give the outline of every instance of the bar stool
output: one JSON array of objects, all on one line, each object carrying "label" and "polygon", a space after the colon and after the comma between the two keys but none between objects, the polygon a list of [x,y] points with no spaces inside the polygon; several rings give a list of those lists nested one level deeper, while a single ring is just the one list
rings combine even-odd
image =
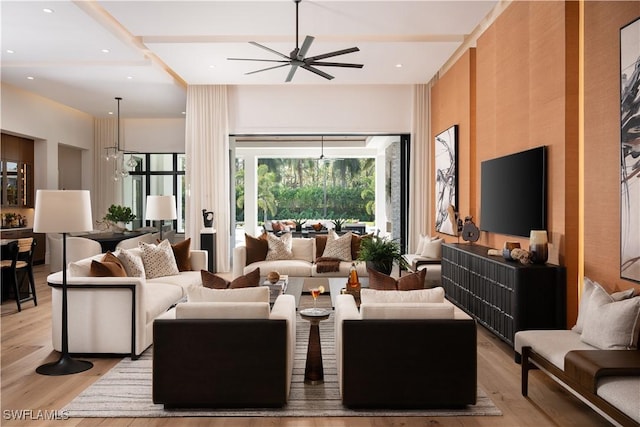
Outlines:
[{"label": "bar stool", "polygon": [[[13,288],[19,313],[21,310],[21,304],[28,301],[33,300],[36,307],[37,301],[34,276],[33,277],[32,262],[33,254],[36,242],[33,238],[24,238],[8,244],[7,251],[9,258],[1,261],[2,273],[8,272]],[[21,298],[20,292],[20,286],[24,280],[24,274],[26,274],[29,282],[27,289],[27,297]],[[18,273],[22,273],[21,281],[18,280]]]}]

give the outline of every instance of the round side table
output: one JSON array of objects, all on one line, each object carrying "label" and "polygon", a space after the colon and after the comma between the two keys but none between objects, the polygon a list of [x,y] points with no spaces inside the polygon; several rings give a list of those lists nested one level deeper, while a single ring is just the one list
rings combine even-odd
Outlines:
[{"label": "round side table", "polygon": [[309,338],[306,361],[304,383],[314,385],[323,383],[324,374],[323,373],[323,365],[319,329],[319,323],[323,320],[329,319],[330,311],[325,309],[311,308],[309,309],[304,309],[299,312],[302,319],[309,321],[311,325],[309,334]]}]

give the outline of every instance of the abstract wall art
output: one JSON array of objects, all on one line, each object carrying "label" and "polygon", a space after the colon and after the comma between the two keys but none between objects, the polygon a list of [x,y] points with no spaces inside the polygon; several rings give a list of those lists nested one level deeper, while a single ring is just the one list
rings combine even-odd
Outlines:
[{"label": "abstract wall art", "polygon": [[456,223],[449,218],[449,206],[452,205],[457,208],[457,158],[458,126],[454,125],[435,136],[435,194],[436,198],[435,209],[435,228],[437,232],[453,235],[458,235],[451,224]]}]

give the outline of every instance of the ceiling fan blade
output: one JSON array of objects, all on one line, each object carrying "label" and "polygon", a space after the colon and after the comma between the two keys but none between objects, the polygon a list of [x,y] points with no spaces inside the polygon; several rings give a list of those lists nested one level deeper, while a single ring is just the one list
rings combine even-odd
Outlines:
[{"label": "ceiling fan blade", "polygon": [[314,40],[314,36],[306,36],[300,49],[297,55],[297,59],[302,60],[303,60],[307,53],[311,45]]},{"label": "ceiling fan blade", "polygon": [[306,59],[312,61],[319,60],[340,55],[351,53],[360,51],[358,47],[354,47],[350,48],[337,51],[327,53],[308,58]]},{"label": "ceiling fan blade", "polygon": [[279,56],[288,60],[290,59],[289,57],[268,47],[263,45],[256,42],[250,41],[249,43],[253,45],[261,48],[268,51],[273,53]]},{"label": "ceiling fan blade", "polygon": [[290,64],[287,63],[283,64],[275,66],[257,70],[245,73],[245,75],[248,75],[257,73],[274,69],[283,67],[288,65]]},{"label": "ceiling fan blade", "polygon": [[363,68],[363,64],[344,63],[328,62],[322,62],[314,61],[308,62],[304,61],[308,64],[306,65],[317,66],[330,66],[337,67],[358,68]]},{"label": "ceiling fan blade", "polygon": [[286,82],[290,82],[293,78],[293,77],[297,70],[299,66],[298,64],[292,63],[291,66],[290,72],[289,72],[285,81]]},{"label": "ceiling fan blade", "polygon": [[282,63],[287,63],[291,61],[287,60],[278,60],[264,59],[244,58],[227,58],[227,60],[249,61],[269,62]]},{"label": "ceiling fan blade", "polygon": [[300,66],[301,67],[316,74],[325,78],[331,81],[334,77],[324,72],[309,65],[305,64]]}]

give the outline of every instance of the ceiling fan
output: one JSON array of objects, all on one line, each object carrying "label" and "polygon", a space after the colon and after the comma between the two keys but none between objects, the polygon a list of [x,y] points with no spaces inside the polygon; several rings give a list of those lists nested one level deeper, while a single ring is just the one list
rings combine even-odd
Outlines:
[{"label": "ceiling fan", "polygon": [[306,36],[301,47],[299,47],[298,22],[298,7],[301,0],[293,0],[296,5],[296,47],[288,56],[263,45],[253,41],[249,42],[251,44],[266,50],[277,55],[284,59],[272,59],[226,58],[229,60],[271,62],[280,64],[273,66],[245,73],[247,75],[288,66],[292,66],[285,81],[290,82],[299,67],[316,74],[329,80],[335,77],[315,67],[322,66],[356,68],[362,68],[363,64],[344,63],[332,62],[322,62],[321,60],[328,58],[359,51],[359,47],[354,47],[327,53],[310,57],[305,57],[311,45],[314,40],[314,36]]}]

